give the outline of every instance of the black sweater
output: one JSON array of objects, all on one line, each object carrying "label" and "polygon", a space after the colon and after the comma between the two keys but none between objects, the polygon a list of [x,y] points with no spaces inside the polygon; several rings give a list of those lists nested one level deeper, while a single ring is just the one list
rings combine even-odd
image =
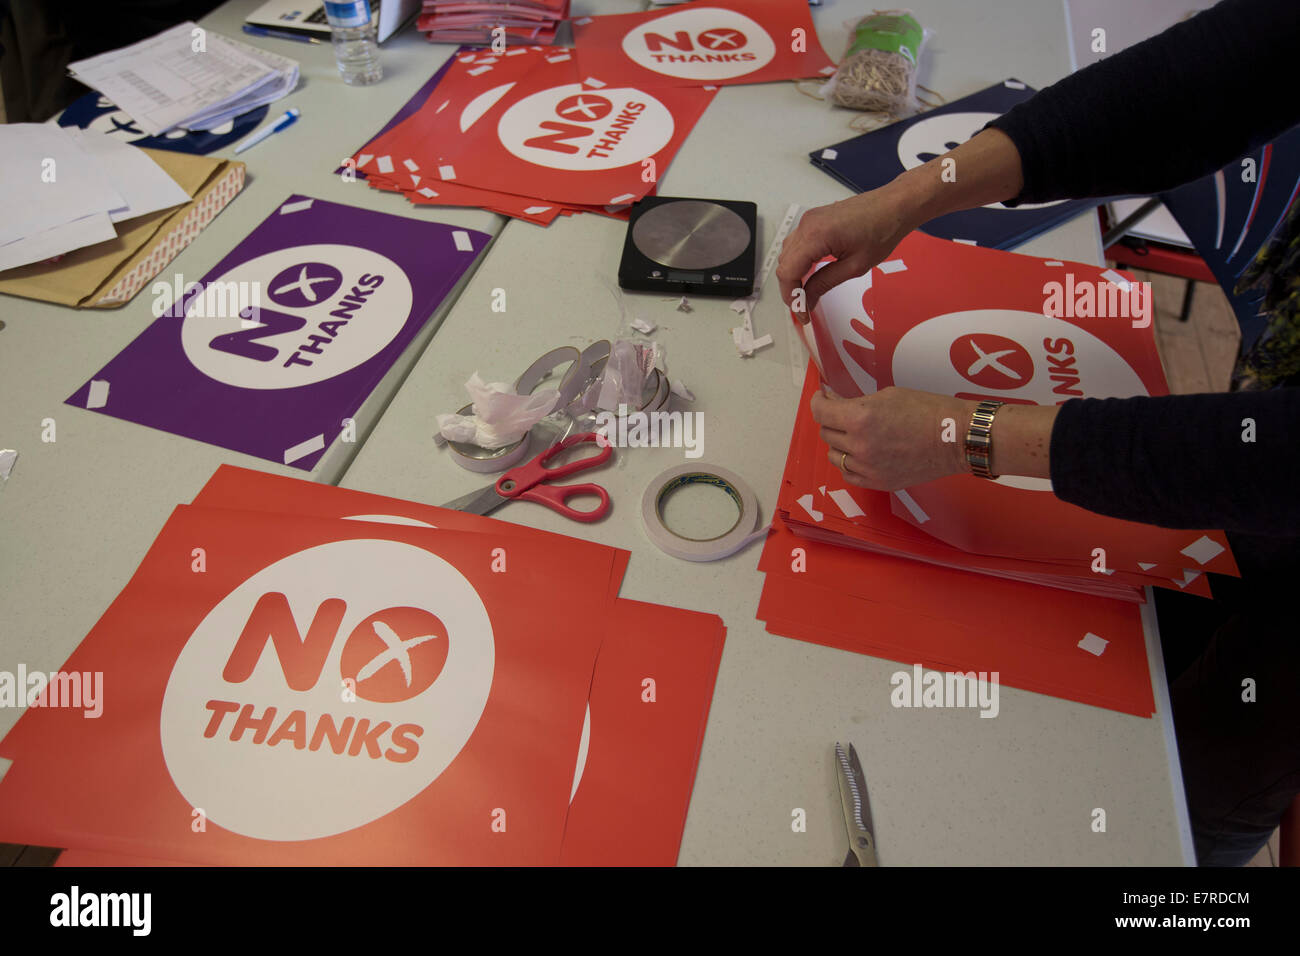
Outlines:
[{"label": "black sweater", "polygon": [[[1202,177],[1300,122],[1300,100],[1291,70],[1300,54],[1300,3],[1295,0],[1223,0],[1213,8],[1051,85],[990,124],[1010,136],[1020,154],[1025,185],[1017,200],[1028,202],[1162,191]],[[1057,496],[1094,512],[1165,526],[1227,529],[1246,580],[1270,587],[1300,572],[1300,495],[1293,485],[1300,472],[1300,389],[1285,388],[1272,391],[1151,398],[1070,400],[1062,406],[1051,436],[1051,475]],[[1245,418],[1254,421],[1254,442],[1250,438]]]}]

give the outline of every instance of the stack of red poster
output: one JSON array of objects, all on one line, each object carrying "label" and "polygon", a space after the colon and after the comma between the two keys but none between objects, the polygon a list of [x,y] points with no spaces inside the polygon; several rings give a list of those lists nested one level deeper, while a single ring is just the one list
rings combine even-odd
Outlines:
[{"label": "stack of red poster", "polygon": [[402,192],[410,201],[423,204],[475,206],[546,225],[560,215],[587,210],[625,216],[629,205],[649,193],[717,91],[698,87],[657,89],[652,93],[581,72],[569,50],[532,46],[511,48],[504,53],[462,51],[415,111],[368,142],[351,160],[372,187]]},{"label": "stack of red poster", "polygon": [[[677,10],[581,18],[574,21],[575,48],[548,46],[552,35],[523,26],[505,26],[509,45],[476,50],[464,49],[398,115],[398,119],[353,155],[349,164],[374,187],[403,193],[413,203],[474,206],[546,226],[560,215],[589,211],[627,219],[629,206],[652,192],[721,85],[775,81],[829,75],[835,68],[819,45],[805,0],[721,0]],[[468,26],[487,5],[429,2],[421,19],[421,29],[455,24],[455,29],[430,34],[431,39],[487,43],[482,25]],[[500,9],[521,17],[543,7],[515,3],[491,7],[494,24]]]},{"label": "stack of red poster", "polygon": [[[1151,704],[1139,606],[1145,584],[1209,594],[1204,572],[1238,573],[1222,532],[1163,529],[1093,514],[1055,498],[1046,480],[957,476],[887,494],[850,486],[829,457],[806,405],[822,379],[810,368],[778,502],[776,527],[759,566],[768,573],[759,614],[773,632],[945,669],[1000,672],[1003,683],[1148,716]],[[1167,392],[1147,314],[1098,315],[1097,302],[1117,303],[1130,280],[1111,270],[966,246],[915,233],[868,275],[840,286],[824,297],[805,332],[829,385],[841,394],[867,393],[891,385],[979,399],[1045,404],[1085,396],[1159,395]],[[1091,289],[1093,306],[1084,307],[1083,289]]]},{"label": "stack of red poster", "polygon": [[676,858],[725,632],[718,617],[617,598],[629,553],[577,539],[439,508],[223,466],[190,505],[177,507],[124,591],[0,745],[0,754],[14,762],[0,785],[0,840],[70,848],[70,863],[325,864],[672,864]]},{"label": "stack of red poster", "polygon": [[559,24],[569,16],[569,0],[425,0],[416,26],[432,42],[506,45],[553,44]]}]

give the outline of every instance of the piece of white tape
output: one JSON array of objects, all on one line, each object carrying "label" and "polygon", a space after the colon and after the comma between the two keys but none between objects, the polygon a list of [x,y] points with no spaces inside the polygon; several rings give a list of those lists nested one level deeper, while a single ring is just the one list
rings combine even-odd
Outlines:
[{"label": "piece of white tape", "polygon": [[[766,534],[768,529],[758,529],[759,520],[758,499],[746,482],[733,472],[713,465],[693,463],[670,468],[653,479],[643,495],[642,504],[643,525],[650,540],[661,550],[674,557],[695,562],[713,561],[732,555]],[[671,531],[662,520],[663,501],[675,490],[690,484],[706,484],[720,489],[729,495],[737,505],[740,517],[726,533],[707,539],[688,538]]]}]

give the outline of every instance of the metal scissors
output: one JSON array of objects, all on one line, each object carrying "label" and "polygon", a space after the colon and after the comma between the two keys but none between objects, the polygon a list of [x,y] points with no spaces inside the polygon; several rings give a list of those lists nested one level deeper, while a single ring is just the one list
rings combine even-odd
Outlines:
[{"label": "metal scissors", "polygon": [[[614,449],[593,431],[571,435],[553,445],[527,463],[508,470],[493,484],[447,503],[442,507],[485,516],[511,500],[526,500],[542,504],[571,519],[582,522],[593,522],[605,516],[610,509],[609,495],[604,487],[593,483],[550,486],[552,480],[601,465],[611,458]],[[549,460],[570,447],[589,442],[601,446],[600,452],[552,468],[546,465]],[[567,499],[588,494],[597,496],[601,501],[595,509],[584,511],[568,506]]]},{"label": "metal scissors", "polygon": [[872,820],[864,776],[855,748],[850,743],[847,754],[841,744],[837,743],[835,747],[838,763],[840,793],[850,847],[843,866],[878,866]]}]

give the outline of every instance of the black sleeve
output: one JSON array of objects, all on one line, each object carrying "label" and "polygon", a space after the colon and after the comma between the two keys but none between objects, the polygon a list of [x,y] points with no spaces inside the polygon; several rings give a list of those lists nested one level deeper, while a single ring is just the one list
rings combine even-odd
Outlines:
[{"label": "black sleeve", "polygon": [[1050,439],[1051,476],[1056,496],[1088,510],[1125,519],[1174,528],[1222,529],[1246,534],[1283,537],[1300,535],[1300,388],[1282,388],[1269,391],[1151,397],[1070,400],[1061,406]]},{"label": "black sleeve", "polygon": [[1010,136],[1021,156],[1025,186],[1016,201],[1031,202],[1114,195],[1158,193],[1204,176],[1300,122],[1300,101],[1293,72],[1300,58],[1300,3],[1295,0],[1222,0],[1212,8],[1052,84],[990,124]]}]

